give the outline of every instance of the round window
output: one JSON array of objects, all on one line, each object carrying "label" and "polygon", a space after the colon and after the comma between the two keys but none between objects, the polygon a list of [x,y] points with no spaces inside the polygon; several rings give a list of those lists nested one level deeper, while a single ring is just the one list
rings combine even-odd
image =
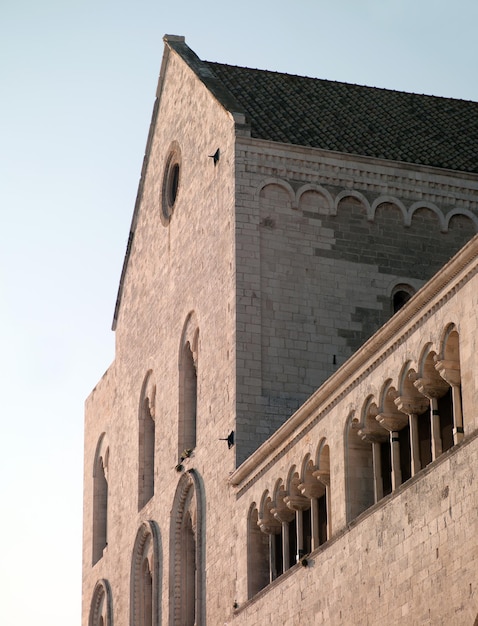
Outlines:
[{"label": "round window", "polygon": [[163,176],[162,193],[162,205],[161,218],[164,225],[168,225],[175,207],[180,187],[181,169],[181,163],[179,147],[175,141],[171,147],[167,158]]}]

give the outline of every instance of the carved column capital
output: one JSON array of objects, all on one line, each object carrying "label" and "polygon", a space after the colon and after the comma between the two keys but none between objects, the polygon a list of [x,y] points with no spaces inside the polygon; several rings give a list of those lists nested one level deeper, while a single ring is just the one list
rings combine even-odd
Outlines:
[{"label": "carved column capital", "polygon": [[422,395],[426,397],[430,400],[441,398],[447,391],[449,386],[445,380],[441,376],[437,376],[433,378],[420,377],[416,379],[413,383],[415,387]]},{"label": "carved column capital", "polygon": [[257,523],[261,531],[266,534],[274,534],[272,535],[280,534],[281,530],[281,523],[271,515],[268,515],[263,518],[258,519]]},{"label": "carved column capital", "polygon": [[387,430],[390,432],[396,432],[402,430],[408,423],[408,416],[401,412],[395,411],[397,412],[383,412],[378,414],[376,418],[379,423]]},{"label": "carved column capital", "polygon": [[396,405],[399,410],[407,415],[413,415],[411,414],[419,415],[425,412],[429,407],[429,399],[422,395],[417,393],[416,395],[399,395],[395,400]]},{"label": "carved column capital", "polygon": [[319,471],[317,467],[313,466],[311,469],[311,473],[307,475],[306,479],[302,482],[298,484],[298,488],[301,494],[306,497],[310,499],[314,498],[318,498],[322,496],[324,492],[324,485],[314,478],[316,471]]},{"label": "carved column capital", "polygon": [[288,508],[295,512],[296,511],[300,511],[307,510],[310,506],[310,499],[300,494],[290,495],[285,497],[284,500]]},{"label": "carved column capital", "polygon": [[461,382],[461,378],[460,367],[459,362],[454,360],[437,360],[435,364],[436,369],[440,375],[449,385],[454,386],[459,386]]},{"label": "carved column capital", "polygon": [[327,469],[317,469],[317,470],[313,472],[313,476],[325,486],[330,486],[330,471]]}]

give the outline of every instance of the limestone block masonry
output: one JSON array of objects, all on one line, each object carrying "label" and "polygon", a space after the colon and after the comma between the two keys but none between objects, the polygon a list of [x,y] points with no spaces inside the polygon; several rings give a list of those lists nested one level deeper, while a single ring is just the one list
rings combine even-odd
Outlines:
[{"label": "limestone block masonry", "polygon": [[[290,116],[290,135],[269,137],[259,123],[258,102],[273,111],[291,96],[281,90],[300,78],[248,69],[237,84],[237,69],[200,60],[181,37],[168,34],[114,316],[115,358],[85,404],[82,626],[197,626],[282,624],[287,625],[478,624],[478,499],[475,476],[478,465],[477,367],[478,341],[478,167],[394,160],[369,153],[335,151],[317,144],[298,145],[292,126],[307,126]],[[456,104],[465,117],[478,114],[478,104]],[[380,90],[370,90],[368,98],[395,97]]]}]

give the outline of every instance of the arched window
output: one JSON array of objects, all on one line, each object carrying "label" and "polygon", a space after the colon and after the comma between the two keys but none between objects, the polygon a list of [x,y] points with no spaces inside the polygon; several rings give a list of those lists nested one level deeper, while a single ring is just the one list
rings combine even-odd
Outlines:
[{"label": "arched window", "polygon": [[415,289],[409,285],[405,284],[398,284],[392,291],[391,302],[392,306],[392,310],[393,314],[399,311],[410,299],[415,293]]},{"label": "arched window", "polygon": [[[409,368],[408,362],[402,369],[399,392],[394,401],[398,410],[408,417],[408,446],[410,458],[410,475],[406,476],[402,469],[402,482],[413,476],[431,461],[431,442],[430,409],[429,399],[418,391],[415,383],[418,379],[415,371]],[[406,449],[405,442],[400,439],[400,454],[404,453]],[[407,432],[404,428],[399,435]]]},{"label": "arched window", "polygon": [[[426,464],[434,460],[453,445],[453,418],[452,395],[450,386],[437,372],[435,365],[438,358],[434,351],[430,351],[422,361],[421,374],[414,382],[415,388],[429,399],[430,405],[428,418],[431,446],[430,452],[426,451]],[[423,460],[423,449],[421,451]]]},{"label": "arched window", "polygon": [[[381,455],[380,465],[382,469],[384,495],[388,492],[390,479],[390,491],[396,490],[400,485],[411,477],[410,432],[409,417],[398,408],[396,402],[398,394],[395,388],[391,386],[391,380],[385,382],[382,393],[379,412],[375,418],[384,429],[390,433],[389,451],[387,450],[385,441],[380,449]],[[378,473],[378,462],[375,469]],[[385,471],[388,475],[385,481]]]},{"label": "arched window", "polygon": [[280,554],[282,558],[282,563],[278,572],[283,573],[296,563],[297,547],[297,535],[296,516],[295,511],[288,507],[286,502],[287,492],[281,479],[277,481],[274,491],[272,505],[269,511],[281,525],[281,531],[280,535],[281,541],[280,550]]},{"label": "arched window", "polygon": [[144,381],[140,399],[138,426],[139,439],[138,444],[139,459],[138,466],[138,511],[151,499],[154,494],[155,445],[155,399],[156,387],[153,385],[151,371],[149,371]]},{"label": "arched window", "polygon": [[[271,582],[283,573],[282,528],[282,524],[272,512],[273,503],[267,491],[261,499],[260,511],[258,511],[258,516],[257,523],[261,531],[268,539],[269,582]],[[249,533],[248,538],[248,592],[250,598],[262,588],[263,576],[256,577],[257,559],[263,564],[264,555],[258,557],[258,553],[255,549],[263,549],[263,545],[261,541],[252,526],[255,518],[254,507],[251,506],[248,529]]]},{"label": "arched window", "polygon": [[392,489],[391,473],[390,434],[378,421],[378,409],[373,397],[371,396],[365,402],[362,413],[362,424],[358,433],[361,438],[371,444],[372,448],[373,465],[374,499],[376,503],[382,498],[390,493]]},{"label": "arched window", "polygon": [[195,471],[191,470],[182,475],[177,488],[171,516],[170,549],[170,599],[170,624],[178,626],[193,626],[204,622],[203,607],[203,561],[202,501],[199,478]]},{"label": "arched window", "polygon": [[198,378],[198,354],[199,332],[194,313],[190,313],[188,317],[182,334],[179,358],[179,407],[178,430],[178,459],[182,456],[184,452],[193,450],[196,446],[197,422]]},{"label": "arched window", "polygon": [[458,443],[464,438],[464,427],[462,410],[461,387],[461,371],[460,358],[459,335],[454,326],[450,326],[445,335],[445,339],[443,343],[442,358],[437,359],[435,366],[440,375],[451,387],[451,392],[453,416],[453,445]]},{"label": "arched window", "polygon": [[157,626],[161,623],[160,574],[160,550],[159,531],[155,522],[148,521],[143,523],[137,533],[133,551],[131,569],[131,601],[130,622],[131,626]]},{"label": "arched window", "polygon": [[107,580],[103,579],[96,583],[91,602],[88,621],[88,626],[113,626],[112,600],[111,589]]},{"label": "arched window", "polygon": [[247,537],[248,573],[248,598],[252,598],[256,594],[273,580],[270,570],[271,563],[270,544],[275,535],[272,531],[280,525],[276,522],[275,527],[271,529],[270,526],[260,528],[258,511],[254,503],[250,509],[248,519]]},{"label": "arched window", "polygon": [[347,521],[351,521],[373,504],[375,499],[374,492],[373,457],[372,444],[361,436],[361,425],[358,419],[351,415],[347,421],[345,436],[346,458],[346,482],[347,504]]},{"label": "arched window", "polygon": [[102,558],[103,552],[107,545],[108,498],[108,485],[107,478],[109,454],[109,449],[105,442],[105,434],[103,433],[98,442],[95,457],[93,471],[93,521],[92,544],[92,565]]}]

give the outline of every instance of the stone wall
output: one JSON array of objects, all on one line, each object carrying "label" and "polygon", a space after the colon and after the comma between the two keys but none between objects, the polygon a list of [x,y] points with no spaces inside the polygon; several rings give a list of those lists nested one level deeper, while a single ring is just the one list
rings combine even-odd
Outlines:
[{"label": "stone wall", "polygon": [[422,167],[418,178],[416,170],[370,159],[355,160],[344,155],[334,157],[318,151],[289,146],[278,147],[243,139],[237,151],[237,241],[238,439],[237,460],[239,464],[271,434],[352,354],[392,316],[392,294],[395,287],[403,284],[416,291],[477,231],[478,212],[473,181],[458,180],[453,176]]},{"label": "stone wall", "polygon": [[[477,366],[477,321],[474,313],[478,304],[478,241],[476,237],[309,399],[289,420],[230,477],[237,493],[236,517],[238,574],[235,598],[239,606],[231,623],[242,624],[270,623],[293,624],[473,624],[478,612],[478,552],[473,538],[478,530],[478,494],[475,483],[475,468],[478,454],[477,417],[478,388],[474,374]],[[352,430],[368,441],[367,407],[375,401],[378,414],[385,413],[391,387],[398,392],[391,397],[401,396],[409,382],[423,376],[426,360],[435,355],[434,364],[444,358],[451,329],[460,337],[459,356],[464,437],[388,495],[370,503],[363,513],[351,516],[350,502],[369,480],[360,461],[347,453]],[[301,492],[306,494],[307,470],[323,467],[320,456],[327,445],[328,498],[328,541],[307,555],[307,566],[295,565],[251,597],[250,579],[258,565],[254,554],[243,549],[251,542],[250,510],[254,507],[263,530],[270,534],[275,511],[294,494],[298,482]],[[368,444],[371,464],[373,442]],[[369,441],[377,441],[377,428]],[[431,419],[430,409],[423,419]]]},{"label": "stone wall", "polygon": [[[132,227],[132,241],[124,277],[116,328],[116,359],[86,403],[83,571],[83,624],[87,625],[90,603],[97,580],[108,579],[111,588],[115,626],[129,625],[130,589],[133,548],[139,530],[152,519],[158,535],[161,620],[166,624],[170,609],[169,558],[171,511],[180,479],[193,468],[203,489],[199,496],[204,506],[208,537],[222,534],[223,518],[216,514],[217,502],[233,501],[225,479],[234,468],[234,454],[221,439],[234,429],[235,398],[234,223],[234,122],[231,115],[219,105],[192,71],[172,51],[163,69],[162,88],[156,124],[152,126],[148,159],[143,172],[142,190]],[[182,472],[175,469],[178,463],[179,359],[186,322],[193,311],[199,333],[197,356],[197,443],[191,457],[184,460]],[[148,376],[148,388],[156,390],[152,401],[155,424],[155,493],[148,503],[138,511],[139,423],[141,390]],[[92,567],[93,468],[96,446],[103,432],[109,446],[107,545],[102,558]],[[233,595],[229,563],[222,558],[223,543],[207,542],[202,567],[215,598]],[[168,226],[161,220],[163,175],[170,147],[175,141],[181,150],[180,177],[174,209]],[[220,161],[215,165],[211,157],[220,147]]]},{"label": "stone wall", "polygon": [[478,492],[474,485],[478,455],[478,439],[474,437],[459,449],[455,449],[422,475],[413,479],[396,494],[366,513],[329,543],[310,556],[307,567],[297,565],[237,611],[234,619],[229,622],[239,625],[279,623],[285,626],[354,625],[410,624],[472,626],[478,614],[478,580],[477,576],[478,552],[475,539],[478,529]]}]

